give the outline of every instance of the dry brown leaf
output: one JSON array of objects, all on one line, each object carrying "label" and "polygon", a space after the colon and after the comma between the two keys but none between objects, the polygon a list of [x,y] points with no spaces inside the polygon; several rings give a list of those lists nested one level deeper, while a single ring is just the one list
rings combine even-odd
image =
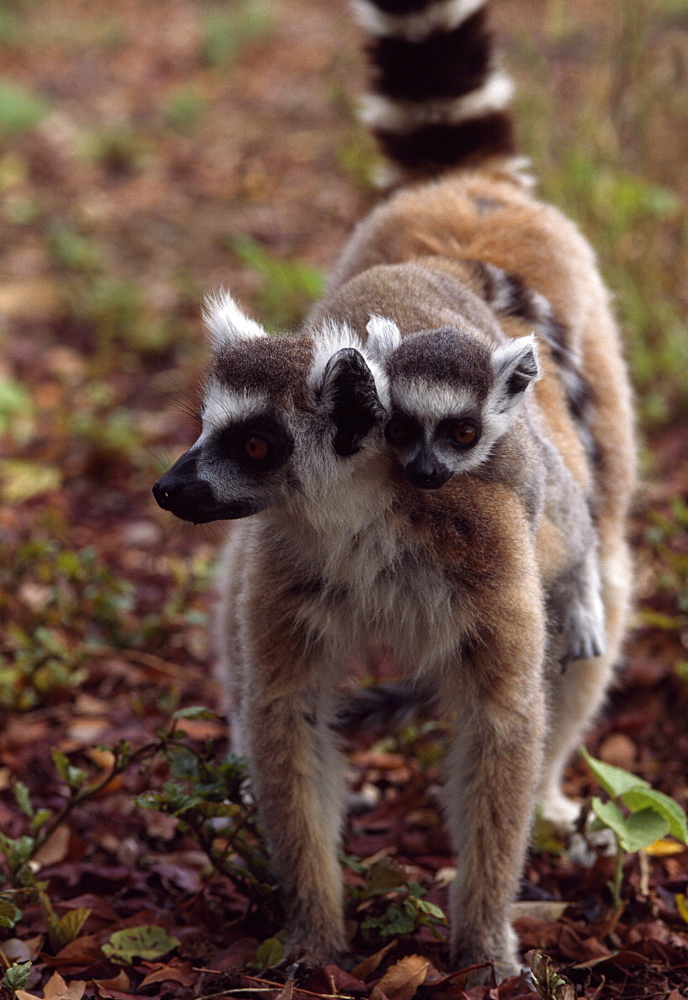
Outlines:
[{"label": "dry brown leaf", "polygon": [[195,983],[197,976],[189,962],[173,961],[168,964],[156,963],[154,968],[146,976],[139,985],[140,988],[157,982],[173,981],[185,986],[190,986]]},{"label": "dry brown leaf", "polygon": [[386,956],[396,945],[397,941],[393,940],[373,955],[369,956],[364,959],[352,970],[351,975],[355,978],[364,981],[378,968],[382,961]]},{"label": "dry brown leaf", "polygon": [[0,286],[0,316],[11,319],[27,320],[58,316],[63,310],[62,298],[59,293],[58,287],[51,279],[37,278],[32,278],[5,283]]},{"label": "dry brown leaf", "polygon": [[[68,984],[58,972],[54,972],[46,984],[44,991],[44,1000],[81,1000],[86,986],[86,981],[76,980]],[[41,998],[24,990],[19,989],[15,991],[15,996],[20,1000],[41,1000]]]},{"label": "dry brown leaf", "polygon": [[544,922],[550,922],[554,923],[560,919],[570,904],[564,901],[533,900],[531,901],[521,901],[517,902],[512,905],[511,916],[512,921],[524,917]]},{"label": "dry brown leaf", "polygon": [[100,997],[104,1000],[108,1000],[116,994],[130,991],[129,977],[124,970],[120,970],[116,977],[105,980],[94,980],[93,983]]},{"label": "dry brown leaf", "polygon": [[288,979],[283,988],[277,996],[275,1000],[292,1000],[294,987],[294,979]]},{"label": "dry brown leaf", "polygon": [[5,941],[0,944],[0,962],[4,963],[6,961],[8,966],[14,963],[18,963],[30,961],[32,957],[26,942],[17,938],[12,938]]},{"label": "dry brown leaf", "polygon": [[69,848],[70,836],[70,831],[68,826],[64,825],[59,825],[48,839],[36,852],[33,860],[38,863],[41,867],[45,867],[62,862],[67,856]]},{"label": "dry brown leaf", "polygon": [[424,981],[429,964],[429,960],[419,955],[411,955],[402,959],[390,968],[375,986],[371,992],[371,1000],[381,1000],[385,997],[389,1000],[412,1000],[420,986]]}]

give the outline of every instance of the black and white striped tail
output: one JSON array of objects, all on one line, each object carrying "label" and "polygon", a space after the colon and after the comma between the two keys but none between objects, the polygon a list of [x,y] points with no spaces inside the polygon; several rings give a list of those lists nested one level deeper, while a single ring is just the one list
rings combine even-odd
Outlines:
[{"label": "black and white striped tail", "polygon": [[516,161],[513,124],[509,106],[513,90],[512,81],[497,63],[486,15],[487,0],[352,0],[359,21],[370,37],[368,49],[373,72],[372,91],[363,100],[362,117],[379,141],[386,156],[402,170],[411,174],[434,174],[460,166],[473,166],[492,158],[504,158],[507,169],[517,169],[524,164]]}]

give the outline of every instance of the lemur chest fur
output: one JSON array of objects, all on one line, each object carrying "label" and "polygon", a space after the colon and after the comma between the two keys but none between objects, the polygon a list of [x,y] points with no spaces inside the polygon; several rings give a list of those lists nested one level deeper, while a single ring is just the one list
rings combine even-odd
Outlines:
[{"label": "lemur chest fur", "polygon": [[[420,496],[415,504],[391,502],[385,513],[374,517],[356,532],[324,536],[283,533],[279,539],[273,536],[267,560],[278,574],[280,565],[298,566],[298,575],[281,588],[276,580],[279,599],[308,634],[344,651],[361,650],[372,642],[381,643],[395,655],[400,667],[418,670],[455,658],[467,635],[475,630],[477,605],[517,573],[517,565],[509,566],[509,532],[504,533],[504,523],[524,524],[526,519],[517,496],[501,487],[465,477],[461,483],[462,503],[450,491],[448,496]],[[494,555],[505,554],[496,563]]]}]

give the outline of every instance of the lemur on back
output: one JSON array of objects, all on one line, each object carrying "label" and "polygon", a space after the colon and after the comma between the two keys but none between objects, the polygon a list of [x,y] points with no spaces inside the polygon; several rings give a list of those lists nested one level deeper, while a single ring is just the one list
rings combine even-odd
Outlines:
[{"label": "lemur on back", "polygon": [[339,681],[351,658],[377,643],[389,650],[400,670],[434,691],[438,708],[453,714],[456,735],[446,763],[446,815],[459,863],[450,894],[451,964],[456,968],[489,960],[502,977],[518,971],[518,953],[508,911],[518,889],[534,805],[562,826],[572,821],[578,809],[559,789],[563,766],[604,696],[623,638],[632,584],[625,522],[635,479],[631,400],[617,332],[591,248],[570,221],[532,196],[514,154],[508,78],[497,68],[483,0],[358,0],[356,7],[367,31],[376,92],[367,103],[367,120],[405,183],[358,226],[336,267],[326,294],[296,334],[269,336],[224,293],[208,302],[206,319],[215,345],[204,389],[201,437],[153,487],[158,504],[189,522],[236,519],[222,559],[218,629],[221,681],[228,694],[234,748],[248,757],[259,814],[285,905],[289,955],[311,962],[331,961],[346,948],[338,854],[345,802],[342,767],[333,733]]}]

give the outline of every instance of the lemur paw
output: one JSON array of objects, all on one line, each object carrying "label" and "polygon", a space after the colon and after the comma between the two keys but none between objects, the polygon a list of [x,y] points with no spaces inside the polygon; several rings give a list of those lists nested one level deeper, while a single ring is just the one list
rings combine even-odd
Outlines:
[{"label": "lemur paw", "polygon": [[588,607],[581,603],[574,601],[568,611],[564,624],[564,647],[566,660],[587,659],[602,656],[606,648],[606,641],[603,609],[601,603],[596,602],[592,607]]}]

